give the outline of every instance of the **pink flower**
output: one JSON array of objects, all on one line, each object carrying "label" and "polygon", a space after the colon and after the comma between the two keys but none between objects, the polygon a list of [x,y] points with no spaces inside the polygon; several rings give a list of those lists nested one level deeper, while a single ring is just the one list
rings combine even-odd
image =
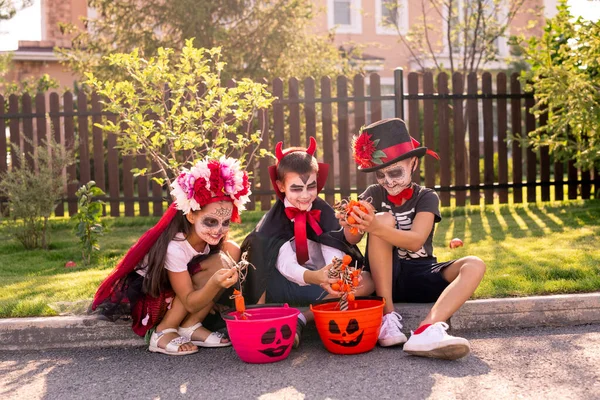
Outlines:
[{"label": "pink flower", "polygon": [[185,194],[186,194],[188,199],[191,199],[194,195],[194,190],[196,179],[192,174],[188,173],[182,173],[177,177],[177,182],[180,186]]}]

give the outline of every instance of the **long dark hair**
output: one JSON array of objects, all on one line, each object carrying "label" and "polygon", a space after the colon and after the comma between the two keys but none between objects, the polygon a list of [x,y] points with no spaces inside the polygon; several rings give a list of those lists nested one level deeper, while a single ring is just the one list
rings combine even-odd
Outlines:
[{"label": "long dark hair", "polygon": [[[155,297],[159,296],[161,292],[172,289],[168,277],[168,272],[165,266],[167,251],[170,242],[174,240],[186,240],[193,228],[192,224],[188,220],[186,216],[179,210],[173,218],[168,226],[159,237],[151,248],[147,255],[147,259],[142,261],[136,269],[146,269],[146,272],[142,287],[143,292]],[[210,246],[210,254],[220,251],[224,242],[229,238],[227,233],[219,242],[216,246]],[[179,233],[183,233],[183,239],[179,239],[175,237]],[[202,256],[202,255],[194,257],[194,260]]]}]

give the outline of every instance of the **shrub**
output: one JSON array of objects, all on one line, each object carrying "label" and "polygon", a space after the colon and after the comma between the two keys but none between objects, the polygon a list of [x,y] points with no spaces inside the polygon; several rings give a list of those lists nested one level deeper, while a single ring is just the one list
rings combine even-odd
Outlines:
[{"label": "shrub", "polygon": [[0,180],[0,194],[8,199],[8,224],[11,235],[21,243],[26,249],[43,248],[48,249],[47,231],[48,219],[61,199],[64,192],[63,169],[74,162],[72,153],[61,148],[59,144],[51,140],[49,142],[44,140],[35,150],[32,154],[25,155],[22,149],[17,146],[13,146],[12,156],[18,159],[20,167],[16,168],[13,158],[11,170],[3,174]]},{"label": "shrub", "polygon": [[95,181],[91,181],[79,188],[75,195],[78,197],[78,212],[71,218],[76,221],[75,230],[75,234],[80,240],[81,251],[84,264],[88,265],[91,260],[93,252],[100,250],[98,239],[103,233],[103,227],[101,220],[104,202],[93,197],[106,195],[101,189],[97,187]]}]

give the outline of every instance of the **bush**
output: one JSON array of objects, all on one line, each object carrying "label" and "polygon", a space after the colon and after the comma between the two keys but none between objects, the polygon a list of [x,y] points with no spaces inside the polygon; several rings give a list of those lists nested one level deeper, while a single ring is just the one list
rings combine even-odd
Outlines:
[{"label": "bush", "polygon": [[11,235],[21,243],[26,249],[43,248],[48,249],[47,230],[47,222],[64,193],[62,171],[67,166],[75,162],[72,153],[62,149],[56,142],[52,141],[43,141],[34,152],[26,157],[22,149],[17,146],[13,147],[12,155],[17,158],[21,167],[17,168],[13,165],[11,170],[3,174],[0,180],[0,194],[8,199],[8,224]]}]

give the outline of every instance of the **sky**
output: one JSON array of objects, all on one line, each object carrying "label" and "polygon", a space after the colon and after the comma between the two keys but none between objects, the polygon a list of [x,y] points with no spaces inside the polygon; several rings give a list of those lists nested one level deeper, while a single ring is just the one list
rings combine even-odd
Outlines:
[{"label": "sky", "polygon": [[[41,40],[41,0],[34,0],[33,5],[18,12],[14,19],[0,22],[0,51],[7,50],[15,50],[18,44],[18,40]],[[571,7],[571,13],[575,16],[581,15],[591,20],[600,20],[600,0],[568,0],[568,3]]]}]

